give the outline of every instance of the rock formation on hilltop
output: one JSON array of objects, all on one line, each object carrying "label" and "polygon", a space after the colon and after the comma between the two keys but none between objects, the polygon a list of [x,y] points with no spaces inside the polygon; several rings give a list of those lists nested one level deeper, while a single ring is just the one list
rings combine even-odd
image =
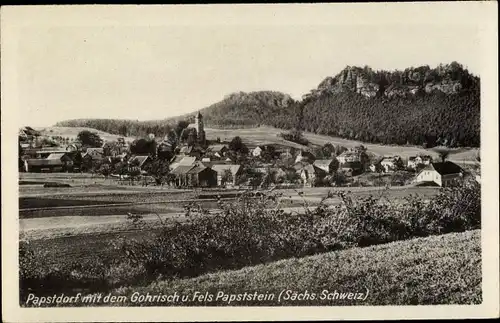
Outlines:
[{"label": "rock formation on hilltop", "polygon": [[458,93],[463,89],[470,86],[474,79],[460,64],[453,62],[454,63],[439,66],[433,69],[428,66],[412,67],[408,68],[403,71],[375,71],[366,66],[364,68],[353,66],[348,66],[335,76],[331,76],[324,79],[317,87],[303,97],[305,99],[309,99],[320,96],[327,93],[333,94],[347,91],[360,94],[366,97],[370,98],[378,96],[395,97],[404,97],[421,93],[431,93],[436,91],[448,94]]}]

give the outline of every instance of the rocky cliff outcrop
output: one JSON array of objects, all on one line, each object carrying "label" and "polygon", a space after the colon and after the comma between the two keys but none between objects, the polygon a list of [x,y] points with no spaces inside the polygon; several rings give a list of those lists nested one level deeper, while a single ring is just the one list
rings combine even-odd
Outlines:
[{"label": "rocky cliff outcrop", "polygon": [[453,94],[462,91],[471,81],[471,77],[468,72],[458,62],[445,65],[440,65],[433,69],[427,66],[423,66],[415,68],[408,68],[403,71],[375,71],[368,67],[363,68],[354,66],[348,66],[335,76],[331,76],[324,79],[318,86],[303,97],[305,99],[309,99],[320,96],[326,93],[338,93],[347,91],[358,93],[366,97],[385,96],[390,98],[395,97],[403,97],[419,93],[430,93],[436,91],[442,92],[446,94]]}]

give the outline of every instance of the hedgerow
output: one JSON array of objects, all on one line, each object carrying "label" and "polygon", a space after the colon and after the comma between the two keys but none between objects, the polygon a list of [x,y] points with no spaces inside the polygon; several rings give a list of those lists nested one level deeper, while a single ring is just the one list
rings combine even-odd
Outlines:
[{"label": "hedgerow", "polygon": [[[102,259],[97,252],[92,260],[55,269],[44,264],[44,254],[38,250],[31,250],[29,244],[21,244],[20,260],[21,300],[28,291],[49,292],[69,290],[76,288],[106,290],[119,286],[144,284],[159,279],[171,279],[197,276],[204,273],[237,268],[292,257],[298,257],[353,247],[362,247],[418,237],[477,229],[481,226],[481,200],[479,183],[467,180],[460,186],[444,189],[428,202],[419,196],[410,196],[404,203],[395,203],[386,198],[386,194],[356,198],[348,193],[331,192],[314,208],[310,208],[304,199],[304,212],[288,213],[282,209],[279,195],[271,193],[257,197],[251,192],[244,193],[234,201],[218,201],[219,212],[213,213],[196,204],[187,205],[185,214],[188,220],[182,223],[159,218],[158,233],[151,233],[150,239],[119,241],[115,243],[116,252],[122,256],[116,261]],[[340,198],[340,203],[334,206],[328,205],[326,201],[332,198]],[[141,221],[139,216],[134,222]]]}]

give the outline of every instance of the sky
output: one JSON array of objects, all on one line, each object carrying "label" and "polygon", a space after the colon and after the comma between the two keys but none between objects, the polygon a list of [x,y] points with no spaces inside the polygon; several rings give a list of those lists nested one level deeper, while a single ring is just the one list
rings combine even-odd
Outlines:
[{"label": "sky", "polygon": [[327,76],[334,76],[347,66],[369,66],[375,69],[391,70],[423,65],[434,67],[441,63],[459,62],[476,75],[481,75],[481,24],[468,16],[467,10],[455,10],[453,18],[425,8],[395,11],[387,10],[387,6],[358,6],[345,8],[336,6],[296,8],[292,6],[242,7],[185,7],[180,9],[163,7],[118,11],[71,10],[55,19],[55,11],[34,11],[23,18],[30,23],[16,25],[13,65],[16,76],[17,107],[22,125],[49,126],[59,121],[80,118],[112,118],[142,120],[162,119],[198,110],[219,101],[232,92],[267,90],[282,91],[297,99],[314,88]]}]

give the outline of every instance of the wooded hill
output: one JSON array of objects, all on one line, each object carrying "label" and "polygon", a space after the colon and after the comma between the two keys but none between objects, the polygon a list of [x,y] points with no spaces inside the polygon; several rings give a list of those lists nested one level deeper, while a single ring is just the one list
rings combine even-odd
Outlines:
[{"label": "wooded hill", "polygon": [[[375,71],[368,67],[347,67],[335,76],[326,78],[316,88],[303,96],[302,100],[296,101],[286,94],[279,92],[265,91],[245,93],[241,92],[228,95],[221,101],[201,110],[204,117],[206,126],[217,128],[236,128],[266,125],[284,129],[298,129],[311,132],[374,143],[423,145],[429,147],[440,145],[455,147],[461,146],[476,147],[480,146],[480,81],[478,77],[471,74],[458,63],[454,62],[447,65],[441,65],[432,69],[428,66],[406,69],[402,71]],[[144,136],[151,132],[161,136],[167,133],[175,122],[182,119],[192,121],[194,113],[160,121],[100,120],[92,119],[63,121],[56,125],[61,126],[71,126],[90,127],[107,132],[125,135]]]}]

